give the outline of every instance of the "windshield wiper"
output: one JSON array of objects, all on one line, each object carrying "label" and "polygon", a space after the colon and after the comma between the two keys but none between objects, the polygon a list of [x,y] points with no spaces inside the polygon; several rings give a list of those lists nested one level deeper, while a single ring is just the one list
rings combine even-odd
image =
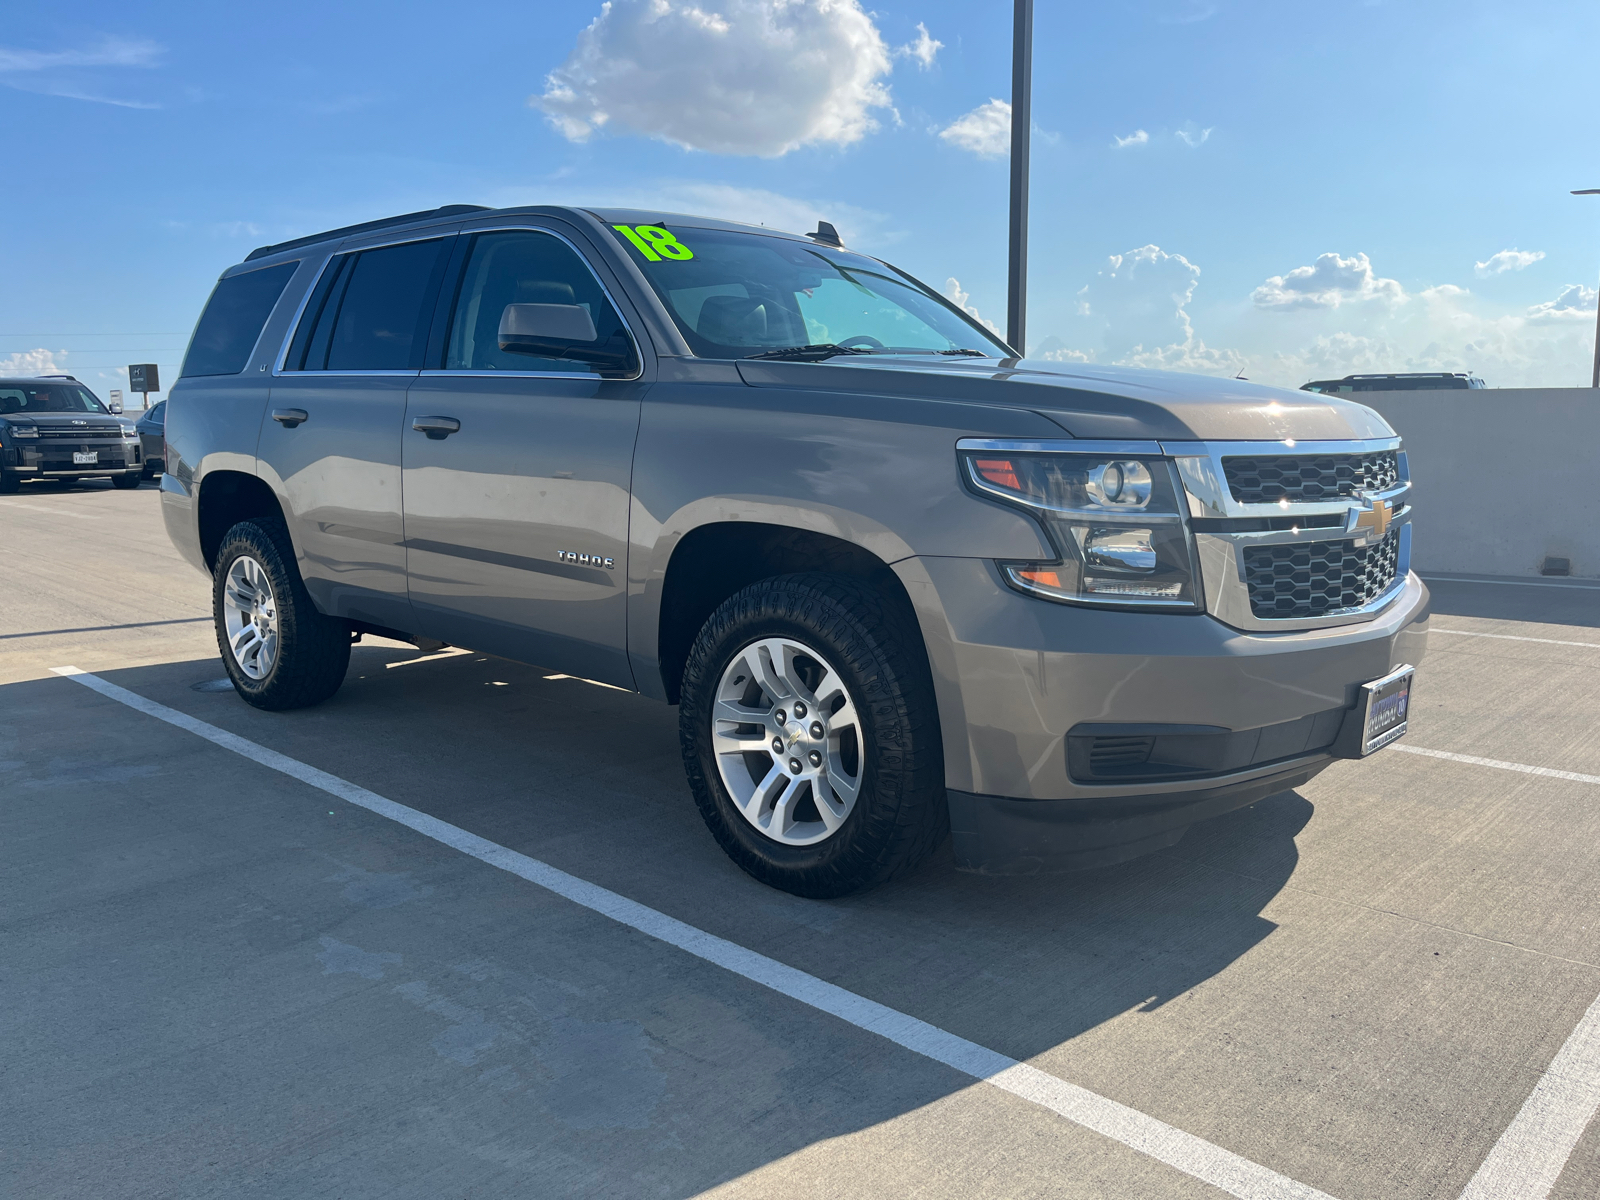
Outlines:
[{"label": "windshield wiper", "polygon": [[770,350],[745,356],[748,359],[773,359],[793,361],[818,361],[838,355],[871,354],[871,349],[859,347],[847,347],[832,343],[802,345]]}]

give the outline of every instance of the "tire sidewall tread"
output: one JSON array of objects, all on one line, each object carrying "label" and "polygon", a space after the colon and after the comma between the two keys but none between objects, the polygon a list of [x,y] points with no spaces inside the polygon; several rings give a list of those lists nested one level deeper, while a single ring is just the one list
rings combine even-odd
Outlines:
[{"label": "tire sidewall tread", "polygon": [[[255,707],[273,712],[316,705],[332,696],[342,684],[350,659],[350,633],[346,623],[317,612],[295,564],[287,531],[281,523],[257,517],[232,526],[218,549],[213,580],[213,618],[219,649],[225,668],[239,696]],[[252,679],[238,666],[227,640],[223,599],[228,571],[236,560],[246,554],[255,559],[266,571],[278,610],[279,638],[278,659],[265,679]]]},{"label": "tire sidewall tread", "polygon": [[[701,813],[717,842],[741,868],[762,882],[805,897],[832,898],[860,891],[912,871],[939,844],[948,829],[941,742],[931,678],[919,643],[907,636],[904,617],[894,612],[879,590],[852,576],[798,573],[759,581],[731,597],[707,620],[688,656],[680,697],[680,736],[688,780]],[[710,747],[710,707],[727,662],[739,649],[765,636],[787,636],[812,646],[840,671],[862,718],[863,792],[839,834],[809,846],[788,846],[762,835],[741,815],[723,784]]]}]

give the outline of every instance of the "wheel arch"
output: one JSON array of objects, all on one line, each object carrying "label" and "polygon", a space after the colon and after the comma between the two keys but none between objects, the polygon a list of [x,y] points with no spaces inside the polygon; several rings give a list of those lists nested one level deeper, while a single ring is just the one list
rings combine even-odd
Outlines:
[{"label": "wheel arch", "polygon": [[198,486],[197,519],[201,553],[208,571],[214,570],[217,553],[228,530],[241,521],[256,517],[265,517],[285,524],[283,508],[272,488],[258,476],[235,470],[217,470],[207,473]]},{"label": "wheel arch", "polygon": [[662,576],[656,625],[656,662],[663,698],[677,704],[684,668],[690,647],[710,614],[732,595],[760,579],[805,572],[842,574],[864,580],[884,595],[917,635],[917,646],[925,656],[916,615],[905,586],[888,562],[856,543],[824,533],[797,527],[748,521],[714,521],[689,530],[675,543]]}]

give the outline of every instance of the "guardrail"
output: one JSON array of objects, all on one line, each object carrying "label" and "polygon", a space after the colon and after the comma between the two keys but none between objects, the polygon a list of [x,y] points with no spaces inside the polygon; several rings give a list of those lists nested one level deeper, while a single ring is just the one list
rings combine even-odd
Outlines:
[{"label": "guardrail", "polygon": [[1537,577],[1547,557],[1568,559],[1572,577],[1600,578],[1600,390],[1589,388],[1532,388],[1358,393],[1350,397],[1379,411],[1405,440],[1417,498],[1413,566],[1416,571]]}]

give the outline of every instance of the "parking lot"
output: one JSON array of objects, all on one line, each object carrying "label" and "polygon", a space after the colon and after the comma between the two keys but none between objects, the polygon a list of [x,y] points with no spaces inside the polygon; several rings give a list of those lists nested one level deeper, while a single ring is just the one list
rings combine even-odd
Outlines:
[{"label": "parking lot", "polygon": [[323,707],[278,715],[255,711],[222,686],[207,581],[177,559],[162,528],[154,485],[123,493],[95,483],[0,498],[0,989],[0,1193],[18,1196],[560,1196],[1337,1197],[1343,1200],[1600,1196],[1600,1008],[1600,829],[1600,592],[1595,585],[1434,582],[1433,634],[1403,748],[1335,765],[1304,787],[1194,828],[1177,847],[1133,863],[1065,877],[989,878],[956,873],[947,846],[915,876],[847,901],[809,902],[761,887],[738,871],[705,832],[681,775],[675,710],[627,693],[486,656],[368,639],[355,649],[345,689]]}]

